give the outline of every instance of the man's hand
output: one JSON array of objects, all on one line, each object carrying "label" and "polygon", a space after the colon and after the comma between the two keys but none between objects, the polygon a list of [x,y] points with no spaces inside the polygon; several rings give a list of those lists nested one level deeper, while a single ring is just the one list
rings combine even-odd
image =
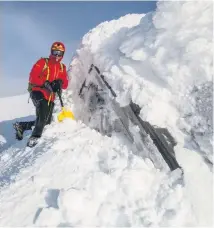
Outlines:
[{"label": "man's hand", "polygon": [[51,84],[47,79],[43,85],[45,89],[46,88],[49,92],[54,92],[52,88]]},{"label": "man's hand", "polygon": [[60,79],[56,79],[58,80],[55,80],[51,82],[51,86],[53,90],[53,92],[60,92],[61,90],[62,84],[62,80]]}]

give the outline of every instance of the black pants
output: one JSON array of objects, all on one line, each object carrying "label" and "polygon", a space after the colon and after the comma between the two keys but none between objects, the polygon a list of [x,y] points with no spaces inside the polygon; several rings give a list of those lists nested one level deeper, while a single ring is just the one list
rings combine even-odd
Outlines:
[{"label": "black pants", "polygon": [[35,126],[35,128],[34,128],[31,136],[34,137],[41,137],[45,125],[50,124],[52,120],[52,116],[54,107],[54,102],[50,102],[48,106],[48,101],[46,100],[45,99],[43,95],[40,91],[33,91],[31,94],[31,98],[34,105],[36,109],[36,119],[35,121],[23,122],[18,123],[22,126],[23,130],[31,130],[32,126]]}]

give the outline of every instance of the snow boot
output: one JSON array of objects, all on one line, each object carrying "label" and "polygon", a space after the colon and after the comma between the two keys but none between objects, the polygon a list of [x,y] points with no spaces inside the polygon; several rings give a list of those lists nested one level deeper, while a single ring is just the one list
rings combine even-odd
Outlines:
[{"label": "snow boot", "polygon": [[27,146],[32,148],[33,147],[38,143],[39,137],[37,137],[31,136],[28,141],[27,144]]},{"label": "snow boot", "polygon": [[21,140],[23,139],[23,134],[24,132],[23,127],[18,123],[20,122],[17,122],[13,124],[13,126],[16,131],[16,139]]}]

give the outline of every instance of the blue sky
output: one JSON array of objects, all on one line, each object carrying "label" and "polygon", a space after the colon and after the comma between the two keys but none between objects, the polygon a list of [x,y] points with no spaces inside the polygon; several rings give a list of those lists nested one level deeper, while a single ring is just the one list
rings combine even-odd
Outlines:
[{"label": "blue sky", "polygon": [[29,73],[33,64],[41,57],[45,57],[49,56],[50,45],[55,41],[59,40],[65,43],[66,51],[63,62],[68,66],[72,57],[82,38],[89,30],[95,27],[102,22],[116,19],[129,13],[145,13],[156,10],[156,1],[118,2],[107,1],[81,2],[82,1],[70,2],[26,2],[0,2],[0,32],[1,36],[0,49],[1,50],[0,57],[0,97],[26,93]]}]

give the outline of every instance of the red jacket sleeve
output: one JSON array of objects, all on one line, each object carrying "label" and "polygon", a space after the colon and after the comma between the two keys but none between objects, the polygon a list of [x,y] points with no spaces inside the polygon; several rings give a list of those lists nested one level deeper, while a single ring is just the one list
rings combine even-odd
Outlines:
[{"label": "red jacket sleeve", "polygon": [[43,85],[43,80],[39,77],[42,72],[43,68],[45,64],[45,60],[43,59],[41,59],[37,61],[33,66],[30,73],[30,77],[29,79],[30,83],[35,84],[39,86]]},{"label": "red jacket sleeve", "polygon": [[62,89],[67,89],[68,85],[68,83],[67,72],[66,67],[63,63],[63,72],[60,78],[62,79],[63,84],[62,85]]}]

